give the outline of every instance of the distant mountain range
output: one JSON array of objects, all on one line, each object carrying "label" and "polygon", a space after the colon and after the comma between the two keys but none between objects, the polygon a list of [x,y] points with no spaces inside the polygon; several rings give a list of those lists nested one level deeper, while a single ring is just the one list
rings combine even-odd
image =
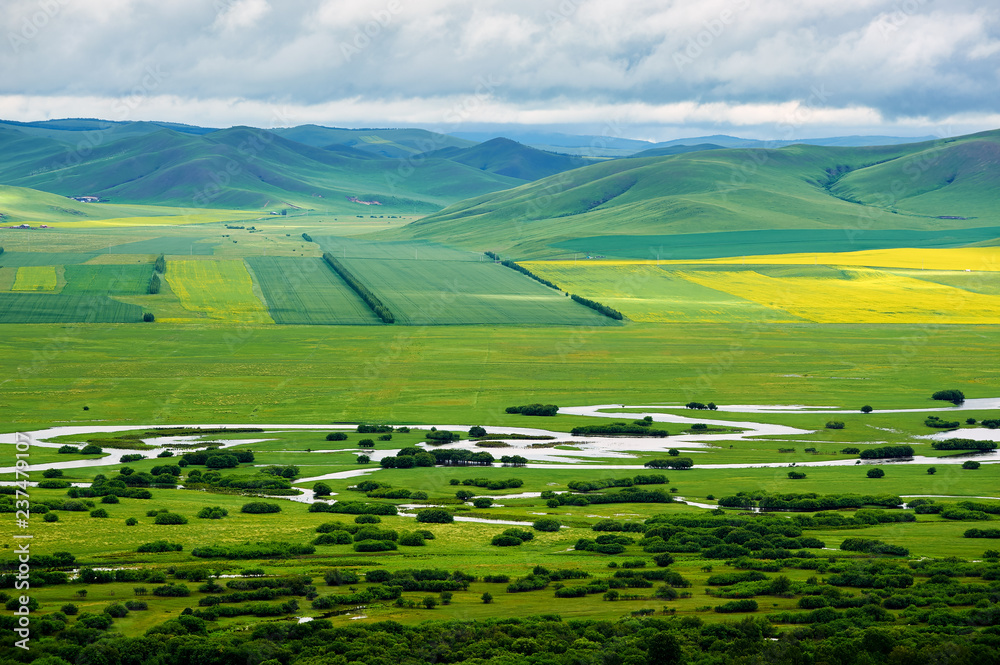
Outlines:
[{"label": "distant mountain range", "polygon": [[[827,219],[832,209],[869,201],[891,177],[907,178],[897,157],[926,150],[928,144],[896,137],[851,137],[771,142],[725,136],[702,137],[655,143],[630,139],[536,133],[497,137],[474,133],[448,135],[415,128],[351,129],[307,125],[269,130],[246,127],[219,129],[161,122],[121,122],[92,119],[67,119],[35,122],[0,121],[0,184],[37,190],[63,196],[90,196],[114,203],[267,210],[301,208],[333,213],[439,213],[412,231],[434,235],[466,216],[497,222],[496,228],[479,230],[487,236],[498,233],[509,216],[560,220],[552,229],[569,223],[625,228],[650,222],[666,227],[724,219],[732,226],[767,215],[775,226],[806,199],[823,198],[823,212],[804,212],[806,219]],[[976,148],[957,148],[970,142],[963,137],[948,154],[948,192],[967,191],[966,197],[942,199],[938,163],[910,180],[922,182],[915,215],[931,209],[942,215],[982,215],[994,208],[981,197],[989,151],[995,139],[977,139]],[[716,193],[748,159],[742,150],[783,147],[754,176],[759,179],[796,154],[802,161],[786,167],[776,184],[734,186],[723,204]],[[589,146],[598,144],[630,159],[616,159],[592,154]],[[555,145],[552,151],[540,149],[525,142]],[[778,199],[766,199],[761,191],[773,191]],[[909,202],[896,202],[901,214]]]}]

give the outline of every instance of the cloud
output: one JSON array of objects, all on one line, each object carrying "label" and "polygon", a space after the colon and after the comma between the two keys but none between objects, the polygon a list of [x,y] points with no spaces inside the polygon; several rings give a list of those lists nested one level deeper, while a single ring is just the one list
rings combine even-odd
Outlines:
[{"label": "cloud", "polygon": [[[928,0],[815,0],[805,3],[770,0],[634,0],[620,4],[599,0],[425,0],[419,3],[400,0],[219,0],[196,0],[9,0],[0,19],[0,109],[61,107],[62,99],[101,100],[98,106],[132,93],[152,68],[167,75],[147,96],[185,101],[177,109],[164,100],[162,109],[214,118],[217,125],[245,122],[270,106],[285,106],[325,124],[346,124],[362,112],[371,112],[370,122],[440,122],[486,80],[502,80],[488,99],[464,115],[465,122],[561,122],[610,114],[662,125],[688,120],[723,127],[779,125],[789,109],[810,105],[815,88],[828,91],[820,112],[802,124],[808,127],[939,124],[958,118],[991,118],[1000,86],[1000,16],[973,0],[952,0],[946,5]],[[331,116],[314,118],[324,108]],[[14,99],[33,100],[20,107]]]}]

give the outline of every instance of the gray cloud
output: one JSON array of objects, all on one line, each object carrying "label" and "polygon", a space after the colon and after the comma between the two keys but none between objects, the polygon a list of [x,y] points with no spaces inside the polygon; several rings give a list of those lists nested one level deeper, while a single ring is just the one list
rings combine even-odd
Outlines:
[{"label": "gray cloud", "polygon": [[[449,123],[484,81],[501,81],[464,121],[594,125],[618,117],[637,127],[677,126],[765,128],[783,123],[791,104],[813,109],[798,115],[804,135],[812,128],[914,127],[914,134],[936,125],[977,127],[995,121],[1000,83],[1000,16],[973,0],[734,0],[477,0],[177,0],[8,0],[0,20],[0,115],[59,110],[75,97],[79,108],[98,111],[122,98],[150,98],[129,111],[137,118],[174,109],[188,122],[199,122],[198,115],[218,124],[258,122],[268,108],[285,107],[303,120],[337,124],[365,121],[356,115],[370,112],[370,123]],[[155,86],[148,85],[151,70],[162,74]],[[825,90],[817,104],[814,90]]]}]

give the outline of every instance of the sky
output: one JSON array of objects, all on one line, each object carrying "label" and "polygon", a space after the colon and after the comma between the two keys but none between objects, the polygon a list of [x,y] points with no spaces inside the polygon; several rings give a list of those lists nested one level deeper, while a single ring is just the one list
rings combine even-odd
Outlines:
[{"label": "sky", "polygon": [[654,140],[716,134],[775,139],[871,134],[901,136],[951,136],[1000,127],[1000,12],[979,0],[5,0],[0,19],[0,119],[28,121],[68,117],[168,121],[215,127],[242,125],[277,127],[311,123],[341,127],[421,127],[447,132],[505,127]]}]

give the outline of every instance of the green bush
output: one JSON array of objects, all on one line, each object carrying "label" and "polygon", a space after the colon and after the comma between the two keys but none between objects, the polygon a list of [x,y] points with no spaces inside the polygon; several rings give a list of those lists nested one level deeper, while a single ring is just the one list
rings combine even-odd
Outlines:
[{"label": "green bush", "polygon": [[449,523],[454,522],[454,517],[448,510],[437,508],[430,508],[417,511],[416,518],[418,522],[427,523]]},{"label": "green bush", "polygon": [[241,506],[241,512],[251,514],[264,514],[281,512],[281,508],[279,505],[265,502],[251,502]]},{"label": "green bush", "polygon": [[542,518],[535,521],[532,525],[535,530],[546,532],[556,532],[560,530],[561,526],[560,521],[550,518]]},{"label": "green bush", "polygon": [[188,519],[185,517],[179,514],[168,512],[157,512],[154,519],[154,524],[161,525],[180,525],[188,523]]}]

